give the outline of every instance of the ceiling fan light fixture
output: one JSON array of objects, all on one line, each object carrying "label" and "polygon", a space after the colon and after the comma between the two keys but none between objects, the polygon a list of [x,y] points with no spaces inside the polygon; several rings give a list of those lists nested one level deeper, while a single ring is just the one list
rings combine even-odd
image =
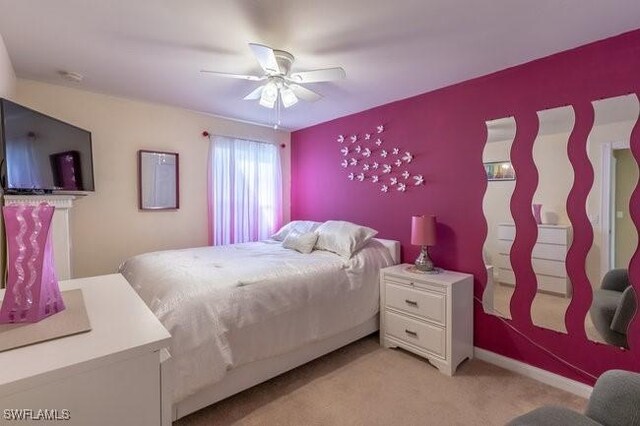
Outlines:
[{"label": "ceiling fan light fixture", "polygon": [[289,87],[285,86],[281,89],[280,93],[282,102],[284,107],[288,108],[294,105],[298,102],[298,99],[294,92],[289,88]]},{"label": "ceiling fan light fixture", "polygon": [[269,81],[264,87],[260,99],[260,104],[264,107],[270,108],[274,108],[278,98],[278,89],[276,85],[273,81]]}]

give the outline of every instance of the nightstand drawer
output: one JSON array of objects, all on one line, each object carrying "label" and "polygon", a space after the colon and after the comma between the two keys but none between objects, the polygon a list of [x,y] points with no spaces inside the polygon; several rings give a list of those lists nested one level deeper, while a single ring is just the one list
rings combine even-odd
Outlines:
[{"label": "nightstand drawer", "polygon": [[409,287],[414,288],[428,290],[433,292],[442,293],[446,293],[446,288],[438,284],[432,282],[424,281],[424,278],[419,279],[419,278],[414,279],[407,277],[401,277],[396,275],[386,274],[385,273],[384,280],[387,283],[391,283]]},{"label": "nightstand drawer", "polygon": [[391,336],[432,353],[441,357],[446,357],[446,333],[443,328],[425,323],[387,311],[384,313],[385,317],[385,333]]},{"label": "nightstand drawer", "polygon": [[420,290],[405,287],[387,282],[385,287],[386,301],[387,306],[423,317],[428,320],[444,325],[446,320],[445,316],[446,312],[446,295],[426,290]]}]

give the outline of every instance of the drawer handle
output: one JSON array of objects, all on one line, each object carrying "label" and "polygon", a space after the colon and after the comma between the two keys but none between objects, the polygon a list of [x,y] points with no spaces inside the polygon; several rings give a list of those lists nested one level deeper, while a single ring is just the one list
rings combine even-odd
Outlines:
[{"label": "drawer handle", "polygon": [[405,299],[406,304],[416,307],[418,306],[418,302],[416,301],[411,300],[407,299]]},{"label": "drawer handle", "polygon": [[405,333],[413,337],[416,337],[417,339],[418,335],[417,332],[406,329],[405,328]]}]

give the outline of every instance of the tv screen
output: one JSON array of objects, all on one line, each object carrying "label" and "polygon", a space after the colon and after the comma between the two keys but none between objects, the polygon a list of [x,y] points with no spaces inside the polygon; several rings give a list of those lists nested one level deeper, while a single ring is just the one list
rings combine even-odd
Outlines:
[{"label": "tv screen", "polygon": [[7,192],[79,192],[94,191],[91,133],[87,131],[6,100],[2,99],[0,105],[1,110],[0,133],[3,157],[3,189]]}]

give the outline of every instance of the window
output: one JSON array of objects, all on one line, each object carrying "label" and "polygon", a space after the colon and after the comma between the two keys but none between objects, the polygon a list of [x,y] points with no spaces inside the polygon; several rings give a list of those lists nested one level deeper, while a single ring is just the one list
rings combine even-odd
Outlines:
[{"label": "window", "polygon": [[282,190],[280,157],[278,147],[273,144],[216,136],[211,141],[209,164],[209,204],[210,244],[219,245],[261,240],[266,239],[275,232],[281,223],[282,207]]}]

